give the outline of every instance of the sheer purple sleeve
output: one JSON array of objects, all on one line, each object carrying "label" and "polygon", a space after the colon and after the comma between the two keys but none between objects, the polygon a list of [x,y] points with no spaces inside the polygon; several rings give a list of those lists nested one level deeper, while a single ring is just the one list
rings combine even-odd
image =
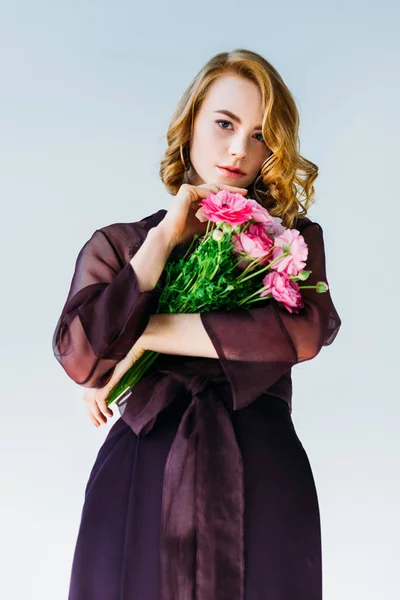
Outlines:
[{"label": "sheer purple sleeve", "polygon": [[[55,329],[52,342],[53,353],[71,379],[85,387],[101,388],[110,380],[115,366],[128,352],[146,328],[150,315],[155,308],[155,290],[140,292],[135,272],[130,262],[125,263],[111,236],[99,228],[85,244],[78,255],[68,295]],[[141,245],[137,241],[136,250]]]},{"label": "sheer purple sleeve", "polygon": [[[264,393],[295,364],[311,359],[317,355],[323,346],[329,346],[334,340],[341,325],[341,320],[332,301],[330,290],[318,294],[315,289],[301,289],[304,305],[299,313],[290,313],[280,304],[274,300],[263,306],[254,305],[249,309],[221,310],[201,313],[201,320],[215,348],[231,387],[235,410],[245,407]],[[329,284],[327,277],[323,231],[320,225],[307,219],[305,227],[298,227],[308,246],[308,257],[305,269],[313,271],[305,282],[299,282],[299,285],[313,285],[318,281],[324,281]]]}]

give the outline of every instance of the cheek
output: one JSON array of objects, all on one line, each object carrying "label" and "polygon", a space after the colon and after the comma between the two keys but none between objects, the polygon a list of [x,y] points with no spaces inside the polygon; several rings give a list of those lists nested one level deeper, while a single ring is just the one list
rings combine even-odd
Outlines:
[{"label": "cheek", "polygon": [[262,164],[265,162],[268,157],[268,153],[267,148],[263,147],[260,149],[256,149],[254,152],[252,164],[254,168],[254,171],[257,172],[261,169]]},{"label": "cheek", "polygon": [[215,127],[212,123],[203,129],[203,136],[205,140],[212,148],[215,143],[221,144],[224,139],[224,137],[225,136],[221,135],[221,130],[218,130],[216,126]]},{"label": "cheek", "polygon": [[212,127],[206,125],[199,128],[195,133],[193,137],[192,148],[192,156],[199,162],[208,162],[213,152],[221,143],[221,138]]}]

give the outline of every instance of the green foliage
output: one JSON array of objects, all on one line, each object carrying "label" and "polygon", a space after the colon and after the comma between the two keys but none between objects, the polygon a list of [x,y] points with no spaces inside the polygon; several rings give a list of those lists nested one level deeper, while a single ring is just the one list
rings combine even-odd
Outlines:
[{"label": "green foliage", "polygon": [[[255,297],[251,298],[252,294],[256,296],[262,286],[262,278],[264,274],[241,281],[242,270],[237,266],[239,258],[232,253],[231,232],[225,232],[223,238],[217,242],[212,236],[213,229],[198,241],[190,255],[179,259],[169,259],[165,266],[166,275],[164,288],[158,287],[160,294],[157,313],[190,313],[205,312],[222,309],[229,310],[248,307],[252,302],[268,303],[270,299]],[[130,395],[132,389],[158,357],[159,353],[147,350],[143,354],[122,377],[118,384],[112,388],[106,399],[107,407],[117,400],[121,402]]]},{"label": "green foliage", "polygon": [[231,235],[226,233],[220,242],[216,241],[210,233],[195,249],[188,258],[167,262],[165,267],[166,273],[165,286],[160,297],[158,309],[158,313],[188,313],[203,312],[220,309],[229,310],[236,308],[239,302],[260,288],[260,278],[254,277],[243,283],[236,281],[241,272],[237,265],[239,259],[232,253]]}]

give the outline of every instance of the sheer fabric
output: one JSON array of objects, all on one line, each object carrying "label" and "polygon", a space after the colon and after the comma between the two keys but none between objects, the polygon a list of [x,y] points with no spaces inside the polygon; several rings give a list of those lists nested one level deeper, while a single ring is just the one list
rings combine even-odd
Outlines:
[{"label": "sheer fabric", "polygon": [[135,223],[118,223],[96,230],[80,251],[76,260],[74,272],[65,304],[62,310],[53,335],[53,353],[71,379],[84,387],[103,388],[110,379],[116,364],[123,359],[145,329],[150,315],[156,311],[158,293],[156,289],[144,292],[140,291],[134,270],[129,261],[146,237],[148,218]]},{"label": "sheer fabric", "polygon": [[[244,520],[244,478],[243,461],[233,425],[233,414],[238,415],[256,400],[271,404],[281,398],[291,407],[291,367],[299,362],[313,358],[323,346],[333,343],[341,324],[329,291],[319,295],[315,290],[303,290],[305,306],[299,314],[290,314],[275,302],[254,308],[201,313],[202,322],[218,354],[218,359],[161,354],[124,402],[117,404],[123,419],[138,437],[150,435],[160,414],[174,404],[184,401],[185,408],[167,458],[163,479],[160,540],[161,600],[182,600],[196,596],[197,600],[232,600],[243,600],[245,591]],[[141,293],[130,259],[143,242],[149,229],[161,221],[167,211],[163,209],[135,223],[118,223],[96,230],[79,253],[67,298],[53,336],[53,351],[65,371],[76,383],[88,387],[103,387],[110,379],[116,363],[123,358],[144,330],[152,313],[156,312],[160,292],[155,290]],[[309,246],[308,268],[313,271],[307,282],[308,286],[319,280],[327,281],[322,228],[308,219],[299,219],[297,225]],[[306,576],[311,587],[317,590],[313,598],[320,600],[320,575],[299,566],[296,581]],[[74,578],[72,600],[81,600],[79,583]],[[179,255],[186,251],[188,245],[181,245],[172,251]],[[165,284],[164,270],[159,280]],[[314,522],[318,515],[313,507]]]},{"label": "sheer fabric", "polygon": [[[95,231],[79,253],[66,303],[63,308],[53,336],[53,352],[68,375],[77,383],[86,387],[102,388],[109,381],[116,363],[123,359],[145,329],[150,315],[156,312],[159,294],[159,290],[140,292],[135,272],[129,261],[146,237],[148,229],[160,222],[167,211],[162,209],[134,224],[118,223]],[[217,352],[220,364],[230,384],[235,410],[245,407],[263,393],[268,392],[287,401],[291,407],[291,369],[295,364],[314,358],[323,347],[333,342],[341,326],[341,320],[332,300],[331,292],[318,293],[313,289],[303,289],[302,294],[305,305],[298,314],[290,313],[273,299],[263,306],[259,304],[249,309],[222,310],[201,313],[201,320]],[[323,233],[321,226],[307,218],[299,218],[296,226],[302,233],[309,249],[306,267],[312,271],[307,281],[299,285],[313,285],[318,281],[328,281]],[[182,255],[188,245],[181,245],[174,250]],[[159,281],[164,282],[164,271]]]},{"label": "sheer fabric", "polygon": [[[318,294],[315,289],[303,289],[302,294],[304,306],[298,314],[289,312],[272,298],[269,305],[229,311],[217,311],[201,313],[201,320],[214,345],[231,386],[233,397],[233,405],[235,410],[245,407],[263,393],[268,391],[279,379],[290,371],[293,365],[313,358],[319,353],[322,347],[330,345],[334,340],[341,325],[341,320],[333,303],[330,291]],[[325,250],[322,226],[304,217],[298,222],[297,227],[303,236],[308,246],[308,259],[305,268],[312,271],[308,279],[299,285],[314,285],[318,281],[327,281]]]}]

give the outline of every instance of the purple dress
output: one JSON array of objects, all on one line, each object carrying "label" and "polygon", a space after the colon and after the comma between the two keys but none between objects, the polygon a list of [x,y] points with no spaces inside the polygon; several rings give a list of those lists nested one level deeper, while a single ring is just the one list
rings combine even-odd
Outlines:
[{"label": "purple dress", "polygon": [[[291,367],[316,356],[323,346],[331,345],[342,323],[328,291],[321,294],[308,289],[302,291],[305,307],[297,314],[288,312],[275,301],[260,303],[253,308],[201,313],[201,320],[218,354],[218,359],[161,354],[127,399],[118,406],[121,415],[110,430],[98,454],[88,480],[71,573],[69,600],[322,600],[321,530],[317,495],[309,459],[297,435],[291,417]],[[110,379],[116,363],[122,360],[146,327],[150,315],[156,312],[160,290],[141,292],[130,260],[143,242],[149,229],[159,223],[168,211],[162,209],[138,222],[113,224],[95,231],[78,255],[70,289],[53,336],[53,352],[70,378],[84,387],[102,388]],[[300,230],[309,248],[307,269],[313,270],[306,285],[327,280],[323,234],[320,225],[305,217],[299,218],[294,226]],[[188,246],[181,244],[171,254],[182,257]],[[166,282],[164,270],[159,282]]]}]

